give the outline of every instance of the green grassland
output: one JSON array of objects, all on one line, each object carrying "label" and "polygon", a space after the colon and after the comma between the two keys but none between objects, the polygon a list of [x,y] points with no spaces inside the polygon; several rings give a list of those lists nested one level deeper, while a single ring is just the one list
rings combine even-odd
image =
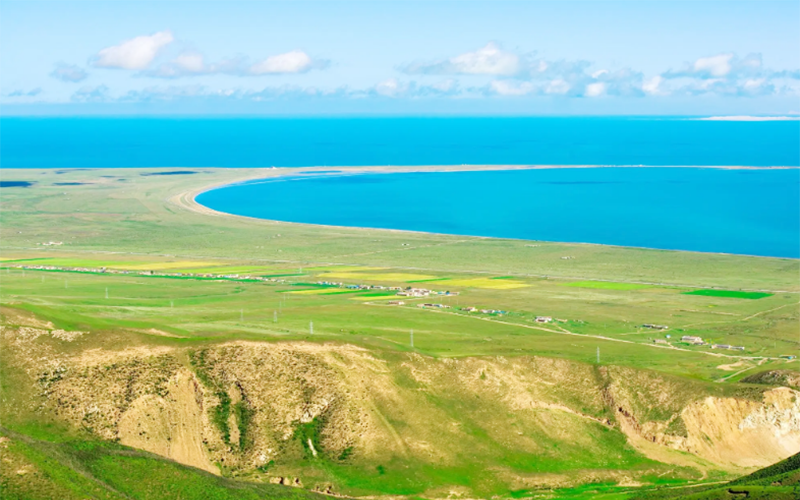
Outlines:
[{"label": "green grassland", "polygon": [[[524,241],[295,224],[199,213],[178,202],[177,194],[274,171],[204,169],[195,175],[145,176],[146,170],[116,169],[88,171],[3,170],[3,180],[36,181],[31,188],[3,188],[0,227],[0,305],[10,311],[25,311],[64,330],[90,331],[94,334],[59,348],[75,351],[136,345],[200,348],[231,340],[332,342],[362,346],[386,360],[413,352],[434,358],[537,356],[566,359],[589,366],[610,365],[662,373],[712,394],[746,394],[754,388],[736,381],[764,370],[797,369],[798,362],[779,358],[800,352],[800,264],[798,260],[541,242],[532,247]],[[37,435],[45,422],[34,412],[5,409],[2,414],[10,457],[39,471],[36,481],[3,476],[3,491],[11,498],[47,498],[55,487],[71,491],[64,498],[166,498],[185,490],[184,498],[271,498],[312,496],[305,491],[220,478],[118,445],[97,441],[58,427],[46,435]],[[488,496],[530,497],[539,493],[481,481],[481,466],[465,460],[463,467],[436,467],[399,461],[355,466],[310,459],[302,443],[315,437],[313,426],[298,433],[297,459],[308,477],[330,478],[354,494],[417,495],[434,485],[463,484]],[[649,485],[680,485],[698,476],[683,469],[671,472],[629,447],[619,433],[611,433],[599,425],[585,428],[592,447],[568,446],[555,440],[547,446],[562,447],[546,465],[537,458],[490,447],[486,429],[475,424],[474,440],[493,464],[542,472],[597,468],[654,469]],[[459,295],[401,298],[405,305],[388,305],[393,292],[322,287],[317,280],[394,287],[426,287]],[[550,498],[629,498],[638,489],[595,482],[576,488],[541,493]],[[486,409],[431,394],[451,416],[485,415]],[[3,368],[3,402],[15,401],[25,384],[21,376]],[[680,343],[682,335],[697,335],[713,343],[745,346],[745,351],[722,351]],[[132,273],[113,274],[62,269],[103,267]],[[461,311],[465,306],[505,311],[500,315]],[[210,274],[215,277],[143,275],[151,269],[157,273]],[[644,324],[669,325],[666,331],[644,328]],[[55,270],[23,269],[19,266],[56,266]],[[417,307],[425,303],[441,303],[451,308]],[[551,323],[536,323],[537,316],[553,317]],[[255,281],[245,276],[269,277],[275,281]],[[72,186],[55,186],[54,182],[80,182]],[[229,409],[246,416],[246,406]],[[653,343],[670,335],[667,346]]]}]

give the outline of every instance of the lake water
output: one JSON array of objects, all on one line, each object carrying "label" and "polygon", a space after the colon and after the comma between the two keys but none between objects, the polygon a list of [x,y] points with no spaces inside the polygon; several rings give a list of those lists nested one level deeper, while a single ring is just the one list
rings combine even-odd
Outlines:
[{"label": "lake water", "polygon": [[800,258],[800,169],[771,170],[730,170],[703,168],[572,168],[567,169],[369,174],[338,174],[287,178],[234,185],[202,193],[196,201],[219,211],[247,216],[295,222],[422,231],[440,233],[553,241],[594,243],[629,246]]},{"label": "lake water", "polygon": [[[675,118],[546,118],[531,118],[77,118],[0,118],[0,168],[53,168],[173,167],[180,169],[210,167],[273,167],[393,165],[527,164],[578,165],[693,165],[800,166],[800,121],[769,122],[703,121]],[[798,170],[763,171],[691,169],[607,169],[595,169],[344,176],[231,187],[201,195],[199,201],[221,211],[288,221],[418,230],[446,233],[795,257],[800,257],[798,237]]]},{"label": "lake water", "polygon": [[730,165],[771,166],[800,165],[800,122],[739,122],[703,121],[669,118],[342,118],[315,119],[205,118],[177,119],[153,118],[12,118],[0,118],[0,167],[13,168],[216,167],[271,167],[398,165],[518,164],[623,165]]}]

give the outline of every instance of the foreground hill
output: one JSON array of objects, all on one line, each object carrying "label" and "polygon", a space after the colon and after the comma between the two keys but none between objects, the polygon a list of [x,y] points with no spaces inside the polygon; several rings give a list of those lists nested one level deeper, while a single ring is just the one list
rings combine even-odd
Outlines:
[{"label": "foreground hill", "polygon": [[692,488],[680,488],[663,491],[654,491],[634,496],[635,499],[648,500],[663,500],[678,499],[701,500],[722,500],[746,498],[751,499],[790,500],[800,498],[800,453],[782,461],[730,482],[720,485]]},{"label": "foreground hill", "polygon": [[[106,347],[100,334],[10,324],[7,314],[2,339],[7,421],[22,432],[34,421],[53,421],[90,441],[40,445],[60,451],[68,464],[75,453],[103,464],[101,475],[113,472],[115,457],[150,457],[104,443],[118,443],[152,453],[195,468],[171,468],[194,477],[199,471],[257,482],[299,485],[312,490],[358,496],[373,495],[447,497],[454,492],[467,497],[551,495],[581,485],[607,485],[624,492],[635,486],[653,486],[723,477],[777,461],[800,448],[800,394],[789,388],[710,384],[628,367],[595,365],[536,356],[433,358],[416,353],[380,352],[342,343],[240,341],[189,345],[153,345],[128,337],[123,349]],[[10,433],[12,447],[35,464],[34,442]],[[19,314],[13,320],[31,325],[38,320]]]},{"label": "foreground hill", "polygon": [[107,500],[139,499],[146,500],[168,499],[197,500],[254,500],[259,499],[292,500],[322,500],[325,496],[290,486],[249,483],[227,479],[165,459],[156,455],[116,444],[88,439],[57,442],[36,439],[0,427],[0,453],[3,457],[3,464],[0,470],[0,496],[5,500],[83,500],[88,498]]}]

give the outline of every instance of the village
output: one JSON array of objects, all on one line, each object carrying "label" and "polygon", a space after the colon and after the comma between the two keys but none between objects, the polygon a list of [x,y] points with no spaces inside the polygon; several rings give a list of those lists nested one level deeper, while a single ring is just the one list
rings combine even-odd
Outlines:
[{"label": "village", "polygon": [[[395,292],[395,296],[407,299],[416,299],[434,296],[441,297],[453,297],[461,295],[456,291],[440,291],[410,286],[406,287],[369,284],[348,284],[343,282],[319,281],[312,284],[294,282],[278,277],[259,276],[253,275],[175,272],[171,273],[152,270],[131,270],[85,267],[34,265],[9,265],[5,267],[30,270],[101,274],[134,275],[157,277],[257,282],[286,283],[292,285],[310,285],[353,290]],[[508,311],[496,309],[483,309],[472,306],[459,307],[441,303],[427,302],[416,304],[419,309],[452,310],[468,313],[475,313],[494,316],[503,316],[509,314]],[[704,346],[713,349],[744,351],[746,347],[708,342],[699,336],[683,335],[678,343],[694,346]],[[540,324],[556,322],[563,323],[568,320],[536,315],[533,321]],[[662,331],[669,330],[669,325],[645,323],[640,328]],[[671,346],[671,335],[667,334],[664,338],[651,339],[653,344]],[[407,302],[398,299],[385,302],[389,306],[404,306]]]},{"label": "village", "polygon": [[[712,349],[721,349],[741,351],[745,350],[745,346],[736,346],[725,344],[710,343],[705,341],[704,339],[698,336],[685,335],[680,338],[680,343],[687,345],[698,346],[706,346]],[[653,339],[653,343],[661,345],[672,345],[669,341],[672,336],[666,334],[665,339]],[[642,325],[646,327],[660,326],[658,329],[667,329],[667,327],[662,325]]]}]

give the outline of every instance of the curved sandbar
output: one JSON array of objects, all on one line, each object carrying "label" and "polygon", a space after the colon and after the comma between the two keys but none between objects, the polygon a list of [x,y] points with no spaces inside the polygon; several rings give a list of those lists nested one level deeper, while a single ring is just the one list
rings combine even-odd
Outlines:
[{"label": "curved sandbar", "polygon": [[[206,215],[238,217],[249,219],[266,220],[259,218],[244,216],[217,211],[200,204],[195,200],[197,196],[211,190],[244,182],[291,176],[300,176],[308,174],[319,175],[331,175],[367,173],[403,173],[428,172],[496,171],[517,170],[552,169],[605,168],[704,168],[730,170],[747,170],[800,169],[796,166],[771,166],[767,167],[749,166],[695,166],[687,165],[665,166],[633,165],[455,165],[433,166],[389,166],[349,167],[333,167],[329,166],[319,167],[289,167],[277,168],[241,169],[249,174],[232,181],[228,180],[196,188],[179,193],[170,198],[171,202],[188,210]],[[344,169],[336,172],[331,172],[331,168]]]},{"label": "curved sandbar", "polygon": [[[352,227],[487,238],[598,244],[617,246],[797,258],[795,248],[800,236],[793,227],[800,226],[791,204],[797,198],[795,173],[715,173],[710,170],[788,170],[792,167],[752,167],[730,166],[713,167],[565,166],[537,165],[498,166],[402,167],[360,167],[331,172],[325,169],[273,170],[251,178],[266,179],[290,176],[292,181],[308,178],[301,183],[282,184],[279,190],[274,183],[235,183],[194,203],[202,210],[221,211],[256,219],[338,227]],[[379,173],[424,173],[424,176],[398,176],[389,181]],[[444,172],[472,172],[457,176],[427,174]],[[367,175],[362,179],[345,180],[356,174]],[[685,174],[672,171],[676,168],[690,170]],[[496,174],[479,173],[492,170],[505,172]],[[210,190],[196,190],[195,196]],[[538,170],[542,173],[513,172]],[[582,170],[570,174],[565,169]]]}]

